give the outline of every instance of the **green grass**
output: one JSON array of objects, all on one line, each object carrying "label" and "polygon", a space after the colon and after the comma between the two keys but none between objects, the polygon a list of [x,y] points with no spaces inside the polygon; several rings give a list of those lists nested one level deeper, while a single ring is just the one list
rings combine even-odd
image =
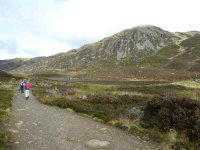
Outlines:
[{"label": "green grass", "polygon": [[106,93],[108,85],[107,87],[100,85],[95,84],[81,83],[71,83],[70,86],[72,86],[78,93],[79,94],[83,94],[94,93],[99,94]]},{"label": "green grass", "polygon": [[175,59],[169,64],[165,67],[169,69],[183,70],[187,70],[197,72],[199,71],[199,62],[195,63],[198,58],[199,60],[200,54],[200,50],[199,52],[200,44],[200,35],[198,34],[197,34],[181,42],[180,45],[186,49],[186,51],[184,52]]},{"label": "green grass", "polygon": [[72,112],[76,112],[71,108],[70,108],[65,109],[69,112],[74,113]]},{"label": "green grass", "polygon": [[[9,119],[12,108],[12,103],[14,95],[14,91],[13,89],[16,84],[12,82],[16,82],[14,78],[15,78],[14,76],[3,71],[0,71],[0,83],[1,81],[0,88],[0,126],[2,123],[3,125],[5,121]],[[3,149],[5,145],[9,142],[9,140],[11,137],[10,133],[6,132],[3,128],[1,131],[0,129],[0,149]]]},{"label": "green grass", "polygon": [[176,45],[172,45],[168,46],[164,48],[163,48],[157,52],[157,53],[152,56],[145,58],[143,62],[141,63],[144,64],[155,64],[153,63],[158,64],[164,64],[168,62],[170,57],[172,57],[178,54],[179,52],[179,47]]},{"label": "green grass", "polygon": [[[8,120],[10,115],[11,111],[13,96],[14,92],[10,90],[4,90],[0,89],[0,124],[3,124],[4,122],[4,121]],[[2,148],[9,142],[10,138],[11,138],[10,133],[6,132],[4,131],[6,130],[0,130],[0,149],[4,149]]]},{"label": "green grass", "polygon": [[14,76],[1,70],[0,71],[0,82],[5,82],[10,81],[13,77],[14,79]]},{"label": "green grass", "polygon": [[11,134],[10,133],[3,130],[4,131],[0,130],[0,150],[3,150],[4,146],[9,142],[11,138]]},{"label": "green grass", "polygon": [[[135,93],[135,92],[148,95],[154,96],[158,96],[164,94],[166,94],[172,96],[180,96],[189,98],[194,99],[198,99],[198,88],[196,87],[190,87],[184,86],[184,84],[181,85],[182,82],[178,83],[180,84],[171,84],[169,83],[157,85],[151,85],[133,86],[119,86],[117,90],[119,91],[123,91],[132,94],[130,93]],[[197,96],[196,98],[194,97]]]},{"label": "green grass", "polygon": [[200,48],[200,35],[198,34],[196,34],[196,35],[183,41],[181,44],[181,46],[188,47],[196,47]]},{"label": "green grass", "polygon": [[166,68],[181,70],[186,70],[190,68],[191,63],[195,60],[199,58],[200,54],[200,53],[199,49],[193,49],[191,50],[192,49],[188,50],[183,53],[174,59]]}]

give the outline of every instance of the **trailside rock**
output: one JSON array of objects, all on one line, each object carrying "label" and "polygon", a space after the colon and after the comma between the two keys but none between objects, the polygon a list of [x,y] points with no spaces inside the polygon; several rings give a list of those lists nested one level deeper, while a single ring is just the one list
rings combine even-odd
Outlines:
[{"label": "trailside rock", "polygon": [[102,141],[93,139],[89,141],[86,143],[86,146],[95,148],[104,147],[108,147],[110,144],[110,142],[106,141]]}]

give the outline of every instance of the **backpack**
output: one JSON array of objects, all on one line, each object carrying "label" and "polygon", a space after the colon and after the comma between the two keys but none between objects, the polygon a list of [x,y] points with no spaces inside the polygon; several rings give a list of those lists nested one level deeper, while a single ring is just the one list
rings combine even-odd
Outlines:
[{"label": "backpack", "polygon": [[28,89],[29,90],[31,86],[29,82],[25,84],[25,89]]}]

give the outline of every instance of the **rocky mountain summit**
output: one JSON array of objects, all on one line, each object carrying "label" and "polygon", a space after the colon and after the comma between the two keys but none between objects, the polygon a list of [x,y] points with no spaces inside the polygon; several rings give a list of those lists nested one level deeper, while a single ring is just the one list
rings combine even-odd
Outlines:
[{"label": "rocky mountain summit", "polygon": [[[176,33],[172,33],[164,30],[158,27],[149,25],[145,26],[140,26],[125,30],[112,36],[103,39],[95,43],[89,44],[65,53],[62,53],[48,57],[41,57],[33,58],[27,61],[20,63],[13,68],[9,67],[12,72],[19,73],[26,73],[31,74],[60,72],[72,75],[79,76],[84,76],[92,73],[93,75],[95,74],[109,72],[113,69],[113,74],[115,74],[115,69],[122,70],[122,69],[129,70],[137,70],[142,68],[151,69],[162,69],[166,70],[173,69],[177,70],[194,71],[200,71],[198,68],[200,53],[199,54],[200,33],[195,31],[191,32],[183,33],[180,32]],[[0,68],[1,70],[4,62],[0,61]],[[128,71],[127,74],[131,74]]]}]

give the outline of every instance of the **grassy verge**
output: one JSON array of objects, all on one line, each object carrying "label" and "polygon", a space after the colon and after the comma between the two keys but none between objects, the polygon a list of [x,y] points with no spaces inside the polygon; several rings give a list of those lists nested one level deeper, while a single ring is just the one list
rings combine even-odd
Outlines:
[{"label": "grassy verge", "polygon": [[13,90],[1,89],[0,90],[0,96],[1,94],[0,99],[0,122],[3,122],[8,119],[11,111],[13,96],[14,95],[13,92],[14,94]]},{"label": "grassy verge", "polygon": [[[12,102],[14,94],[14,91],[13,90],[1,89],[0,90],[0,125],[4,123],[7,119],[8,121],[11,112],[12,106]],[[3,148],[9,141],[9,140],[11,137],[10,133],[5,131],[3,128],[1,131],[0,129],[0,149],[4,149]]]},{"label": "grassy verge", "polygon": [[[2,126],[7,119],[8,121],[12,108],[12,103],[14,95],[14,90],[13,90],[15,85],[13,85],[13,84],[15,80],[13,75],[9,74],[5,73],[7,72],[0,71],[0,126]],[[3,127],[0,131],[0,149],[3,149],[6,144],[8,143],[10,138],[11,138],[11,134],[8,132],[4,130],[4,128]]]},{"label": "grassy verge", "polygon": [[3,130],[1,131],[0,132],[0,150],[3,150],[4,146],[9,142],[11,138],[11,134],[10,133]]}]

